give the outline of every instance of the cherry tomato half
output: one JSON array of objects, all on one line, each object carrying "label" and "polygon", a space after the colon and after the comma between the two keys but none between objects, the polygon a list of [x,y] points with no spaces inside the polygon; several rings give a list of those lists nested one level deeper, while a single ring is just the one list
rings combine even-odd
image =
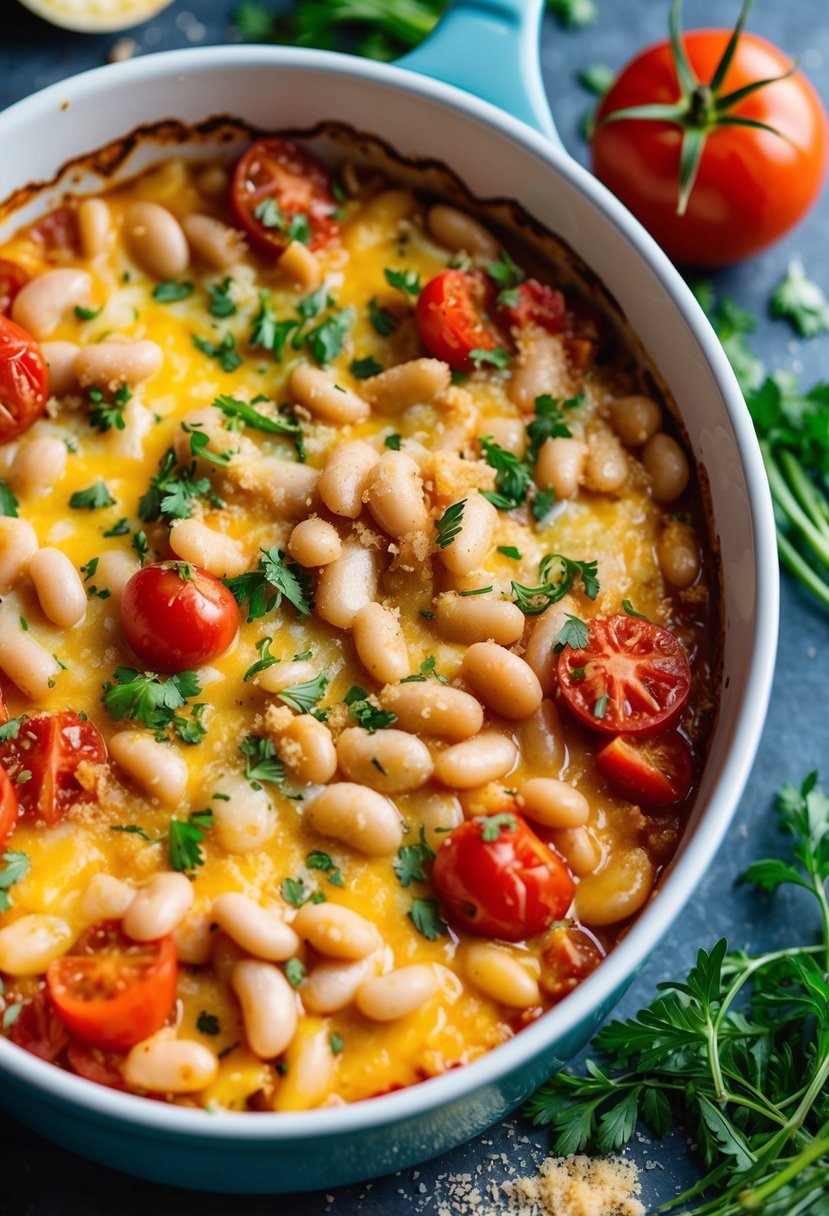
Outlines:
[{"label": "cherry tomato half", "polygon": [[487,276],[477,271],[445,270],[426,283],[418,299],[415,318],[420,339],[431,355],[448,363],[455,370],[470,371],[474,366],[470,356],[474,350],[491,351],[505,343],[490,316],[495,306],[494,286]]},{"label": "cherry tomato half", "polygon": [[16,263],[0,257],[0,314],[8,316],[11,310],[11,306],[20,289],[29,281],[30,277],[26,271]]},{"label": "cherry tomato half", "polygon": [[456,927],[473,933],[514,941],[523,940],[541,932],[567,912],[575,891],[573,879],[565,863],[540,840],[519,815],[509,812],[468,820],[448,834],[438,850],[431,875],[446,914]]},{"label": "cherry tomato half", "polygon": [[16,825],[18,814],[18,801],[14,786],[11,779],[5,769],[0,765],[0,852]]},{"label": "cherry tomato half", "polygon": [[63,1023],[74,1036],[97,1047],[110,1050],[126,1050],[158,1031],[164,1024],[175,1002],[177,969],[175,946],[171,935],[149,942],[134,942],[124,936],[117,921],[104,921],[88,929],[68,953],[48,964],[46,979],[49,995]]},{"label": "cherry tomato half", "polygon": [[174,672],[201,666],[225,653],[233,641],[241,619],[237,604],[231,592],[215,577],[201,568],[184,563],[167,562],[145,567],[132,576],[125,587],[121,604],[121,624],[124,636],[141,661],[155,671]]},{"label": "cherry tomato half", "polygon": [[604,956],[604,950],[592,935],[585,929],[572,922],[553,926],[545,937],[540,954],[541,970],[539,980],[544,991],[556,1002],[562,999],[577,987],[598,965]]},{"label": "cherry tomato half", "polygon": [[584,648],[564,647],[558,659],[557,673],[560,690],[571,711],[584,725],[606,733],[634,733],[653,730],[676,717],[690,694],[691,672],[687,655],[680,642],[668,631],[638,617],[617,615],[604,618],[595,618],[588,622],[588,641]]},{"label": "cherry tomato half", "polygon": [[62,711],[56,714],[42,714],[26,719],[21,726],[17,737],[0,744],[0,762],[11,777],[22,812],[53,825],[74,805],[93,800],[94,795],[82,787],[75,776],[81,761],[100,765],[106,758],[106,748],[101,734],[93,724],[71,711]]},{"label": "cherry tomato half", "polygon": [[621,793],[634,802],[653,807],[666,807],[683,801],[690,791],[693,780],[693,754],[690,744],[677,731],[652,737],[619,735],[595,754],[595,761],[600,771]]},{"label": "cherry tomato half", "polygon": [[255,244],[266,252],[281,253],[292,240],[291,226],[307,220],[307,232],[300,238],[313,250],[332,242],[339,230],[334,214],[337,206],[328,172],[311,154],[289,140],[264,139],[254,142],[237,163],[231,187],[231,205],[237,219]]},{"label": "cherry tomato half", "polygon": [[509,326],[524,328],[532,324],[536,325],[553,334],[561,332],[565,321],[565,303],[563,293],[534,279],[527,279],[515,289],[516,294],[515,303],[502,306],[502,312]]},{"label": "cherry tomato half", "polygon": [[[626,119],[603,124],[603,119],[620,109],[647,104],[673,104],[681,95],[671,45],[666,40],[643,51],[625,67],[600,104],[592,146],[594,173],[628,206],[674,260],[705,266],[726,265],[752,255],[778,238],[803,216],[819,194],[826,161],[826,116],[820,98],[801,72],[756,90],[733,107],[735,118],[770,125],[778,134],[753,126],[719,125],[710,130],[685,215],[677,214],[682,130],[676,125],[662,121]],[[720,93],[728,94],[754,82],[778,76],[791,68],[791,59],[761,37],[742,32]],[[732,32],[717,29],[686,32],[681,38],[691,65],[700,81],[710,82]]]},{"label": "cherry tomato half", "polygon": [[7,317],[0,315],[0,444],[14,439],[30,427],[44,412],[47,400],[48,371],[39,346],[25,330]]},{"label": "cherry tomato half", "polygon": [[50,1063],[54,1063],[66,1048],[69,1038],[67,1030],[57,1013],[46,991],[41,989],[36,993],[32,999],[24,1004],[9,1031],[9,1039],[21,1048]]}]

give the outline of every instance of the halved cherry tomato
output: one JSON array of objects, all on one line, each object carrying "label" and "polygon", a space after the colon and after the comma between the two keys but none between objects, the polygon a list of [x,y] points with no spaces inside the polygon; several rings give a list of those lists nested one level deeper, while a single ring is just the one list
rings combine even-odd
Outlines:
[{"label": "halved cherry tomato", "polygon": [[79,234],[77,212],[70,207],[63,207],[50,212],[34,223],[28,230],[28,235],[48,253],[63,252],[70,253],[79,251]]},{"label": "halved cherry tomato", "polygon": [[94,795],[82,787],[76,778],[77,768],[82,761],[100,765],[106,758],[106,748],[101,734],[93,724],[71,711],[62,711],[56,714],[42,714],[26,719],[21,726],[17,737],[0,744],[0,762],[12,779],[21,810],[51,825],[57,822],[72,805],[93,800]]},{"label": "halved cherry tomato", "polygon": [[573,879],[565,863],[540,840],[521,817],[511,812],[468,820],[448,834],[438,850],[431,873],[443,908],[455,927],[474,933],[515,942],[540,933],[567,912],[575,891]]},{"label": "halved cherry tomato", "polygon": [[663,807],[673,805],[685,799],[690,791],[693,779],[693,754],[690,744],[676,731],[656,736],[618,736],[596,753],[595,760],[598,768],[617,789],[633,802],[655,807]]},{"label": "halved cherry tomato", "polygon": [[562,999],[579,985],[598,965],[604,956],[604,950],[588,931],[572,922],[551,927],[544,940],[540,956],[541,970],[539,981],[545,992],[556,1002]]},{"label": "halved cherry tomato", "polygon": [[132,576],[125,587],[121,604],[121,624],[124,636],[139,658],[154,671],[173,672],[201,666],[225,653],[233,641],[241,619],[237,604],[231,592],[215,577],[201,568],[184,563],[167,562],[145,567]]},{"label": "halved cherry tomato", "polygon": [[527,279],[516,288],[516,302],[502,306],[502,312],[506,319],[508,325],[522,328],[534,324],[553,334],[561,332],[564,327],[566,309],[563,293],[534,279]]},{"label": "halved cherry tomato", "polygon": [[9,1039],[21,1048],[50,1063],[54,1063],[66,1048],[69,1038],[67,1030],[57,1013],[46,990],[40,989],[30,1001],[26,1002],[9,1030]]},{"label": "halved cherry tomato", "polygon": [[565,646],[559,657],[557,672],[560,690],[570,709],[581,722],[595,730],[613,734],[651,731],[676,717],[690,694],[691,672],[687,655],[680,642],[668,631],[638,617],[617,615],[604,618],[594,618],[588,622],[589,639],[584,649]]},{"label": "halved cherry tomato", "polygon": [[20,290],[30,279],[29,274],[15,262],[0,257],[0,314],[9,315],[13,301]]},{"label": "halved cherry tomato", "polygon": [[134,942],[124,936],[117,921],[105,921],[93,926],[82,935],[70,952],[49,964],[46,975],[49,994],[63,1023],[74,1036],[97,1047],[113,1051],[126,1050],[162,1028],[175,1002],[177,970],[175,946],[171,935],[149,942]]},{"label": "halved cherry tomato", "polygon": [[48,393],[48,371],[39,346],[25,330],[7,317],[0,315],[0,443],[5,443],[26,431],[45,410]]},{"label": "halved cherry tomato", "polygon": [[280,139],[265,139],[254,142],[237,163],[231,187],[231,203],[235,216],[254,244],[266,251],[281,253],[291,241],[290,224],[302,217],[307,218],[309,233],[308,248],[316,249],[327,244],[337,236],[339,228],[334,216],[337,206],[328,172],[314,156],[291,141]]},{"label": "halved cherry tomato", "polygon": [[70,1041],[66,1051],[66,1062],[71,1071],[85,1079],[109,1088],[126,1089],[126,1084],[119,1066],[118,1057],[113,1057],[100,1049],[79,1041]]},{"label": "halved cherry tomato", "polygon": [[18,814],[18,801],[14,786],[5,768],[0,765],[0,851],[16,825]]},{"label": "halved cherry tomato", "polygon": [[418,299],[415,318],[420,339],[431,355],[446,362],[456,370],[470,371],[474,367],[470,355],[474,350],[491,351],[504,344],[504,340],[491,317],[495,308],[495,295],[493,282],[480,271],[445,270],[426,283]]}]

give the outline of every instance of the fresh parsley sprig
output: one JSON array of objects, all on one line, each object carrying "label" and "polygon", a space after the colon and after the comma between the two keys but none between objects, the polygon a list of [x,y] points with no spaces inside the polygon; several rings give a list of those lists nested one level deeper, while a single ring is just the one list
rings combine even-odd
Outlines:
[{"label": "fresh parsley sprig", "polygon": [[23,879],[31,868],[31,863],[27,853],[20,851],[7,851],[2,854],[3,867],[0,871],[0,912],[6,912],[10,905],[9,891],[12,886]]},{"label": "fresh parsley sprig", "polygon": [[239,604],[248,608],[248,620],[252,621],[280,607],[284,597],[292,604],[301,618],[310,615],[312,608],[312,590],[310,577],[303,569],[286,560],[286,554],[275,546],[268,550],[260,550],[262,555],[255,570],[223,581]]},{"label": "fresh parsley sprig", "polygon": [[581,580],[585,594],[592,600],[597,597],[600,587],[597,575],[597,562],[572,559],[560,554],[548,554],[541,561],[539,567],[540,584],[534,587],[525,586],[513,580],[511,586],[515,602],[525,615],[539,615],[551,605],[562,599],[572,588],[577,578]]},{"label": "fresh parsley sprig", "polygon": [[150,672],[140,672],[132,668],[120,667],[114,673],[114,682],[104,682],[102,701],[114,721],[131,720],[140,722],[156,732],[159,739],[167,739],[170,729],[187,743],[198,743],[206,732],[200,720],[206,706],[194,704],[192,720],[183,717],[176,712],[186,707],[189,701],[201,692],[201,686],[197,673],[192,671],[179,672],[162,681],[158,674]]}]

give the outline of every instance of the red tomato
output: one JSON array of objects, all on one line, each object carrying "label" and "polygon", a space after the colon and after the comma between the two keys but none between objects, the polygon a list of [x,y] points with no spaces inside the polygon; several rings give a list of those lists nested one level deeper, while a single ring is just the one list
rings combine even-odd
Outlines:
[{"label": "red tomato", "polygon": [[5,443],[27,430],[44,411],[47,399],[48,371],[39,346],[27,332],[7,317],[0,315],[0,443]]},{"label": "red tomato", "polygon": [[516,288],[517,300],[515,304],[503,306],[502,310],[508,325],[524,328],[532,324],[539,326],[552,334],[562,332],[565,320],[565,306],[564,297],[561,292],[534,279],[527,279]]},{"label": "red tomato", "polygon": [[124,636],[139,658],[154,671],[171,672],[202,666],[224,654],[232,643],[240,623],[240,613],[233,595],[218,579],[201,568],[184,563],[167,562],[145,567],[132,576],[126,585],[121,602],[121,624]]},{"label": "red tomato", "polygon": [[541,969],[540,984],[547,994],[555,1001],[559,1001],[576,988],[598,965],[604,956],[603,949],[587,930],[573,923],[566,923],[553,927],[545,937],[540,956]]},{"label": "red tomato", "polygon": [[595,754],[595,760],[598,768],[619,791],[632,801],[646,806],[665,807],[683,801],[689,793],[693,782],[693,754],[690,744],[677,731],[652,737],[619,735]]},{"label": "red tomato", "polygon": [[605,618],[597,617],[588,622],[589,637],[584,649],[565,646],[559,657],[557,671],[560,690],[571,711],[587,726],[606,733],[640,732],[653,730],[675,718],[688,698],[691,685],[690,665],[683,646],[670,632],[643,619],[631,616],[619,615]]},{"label": "red tomato", "polygon": [[495,308],[495,295],[492,281],[480,271],[447,270],[440,273],[426,284],[418,299],[415,317],[420,339],[431,355],[446,362],[455,370],[472,371],[474,366],[469,354],[474,350],[491,351],[504,344],[504,339],[489,316]]},{"label": "red tomato", "polygon": [[310,235],[306,243],[310,249],[317,249],[335,239],[339,231],[334,215],[337,206],[327,170],[309,153],[291,141],[279,139],[264,139],[253,143],[237,163],[231,187],[231,205],[237,219],[255,244],[266,252],[281,253],[293,239],[288,230],[291,221],[306,217]]},{"label": "red tomato", "polygon": [[432,877],[444,910],[455,926],[466,931],[518,942],[539,933],[567,912],[575,891],[573,879],[565,863],[540,840],[519,815],[509,812],[468,820],[448,834],[438,850],[433,866]]},{"label": "red tomato", "polygon": [[0,852],[16,825],[18,814],[18,801],[14,786],[4,767],[0,766]]},{"label": "red tomato", "polygon": [[25,1003],[19,1014],[12,1024],[9,1033],[10,1040],[22,1048],[44,1060],[54,1063],[67,1046],[69,1038],[66,1028],[58,1016],[45,990],[39,990],[31,1000]]},{"label": "red tomato", "polygon": [[80,1041],[71,1041],[66,1050],[66,1062],[71,1071],[87,1080],[110,1088],[125,1089],[126,1085],[119,1067],[117,1058],[113,1059],[111,1055]]},{"label": "red tomato", "polygon": [[82,719],[73,711],[62,711],[56,714],[42,714],[26,719],[16,737],[0,744],[0,762],[13,780],[21,811],[52,826],[75,804],[94,800],[94,795],[82,787],[76,777],[77,768],[82,761],[100,765],[106,758],[106,748],[100,732],[90,721]]},{"label": "red tomato", "polygon": [[9,315],[13,301],[20,290],[30,279],[29,274],[15,262],[0,257],[0,314]]},{"label": "red tomato", "polygon": [[79,238],[77,214],[75,210],[68,207],[63,207],[50,212],[32,225],[29,230],[29,236],[49,253],[57,251],[70,253],[79,251]]},{"label": "red tomato", "polygon": [[175,946],[171,935],[149,942],[134,942],[124,936],[117,921],[105,921],[93,926],[82,935],[70,952],[49,964],[46,973],[48,991],[60,1018],[71,1034],[93,1046],[113,1051],[126,1050],[158,1031],[165,1023],[175,1001],[177,970]]},{"label": "red tomato", "polygon": [[[609,114],[634,105],[675,103],[681,95],[675,63],[668,40],[643,51],[628,63],[601,102],[592,147],[594,172],[634,213],[675,261],[709,266],[726,265],[752,255],[778,238],[802,217],[818,196],[826,161],[827,124],[823,104],[802,72],[752,92],[729,111],[736,117],[770,125],[779,135],[757,128],[722,124],[710,128],[685,215],[677,214],[682,128],[671,122],[633,119],[602,123]],[[775,77],[791,69],[791,60],[765,39],[743,32],[719,93],[720,97],[759,80]],[[692,70],[701,82],[710,82],[731,35],[727,30],[699,30],[682,35]],[[696,89],[695,105],[706,108],[705,94]]]}]

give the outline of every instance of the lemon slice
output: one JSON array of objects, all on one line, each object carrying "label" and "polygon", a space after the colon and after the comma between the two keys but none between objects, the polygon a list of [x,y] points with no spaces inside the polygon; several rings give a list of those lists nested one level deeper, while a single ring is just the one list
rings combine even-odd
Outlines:
[{"label": "lemon slice", "polygon": [[38,16],[60,27],[81,32],[103,32],[119,30],[137,25],[149,19],[168,5],[172,0],[20,0],[24,5]]}]

